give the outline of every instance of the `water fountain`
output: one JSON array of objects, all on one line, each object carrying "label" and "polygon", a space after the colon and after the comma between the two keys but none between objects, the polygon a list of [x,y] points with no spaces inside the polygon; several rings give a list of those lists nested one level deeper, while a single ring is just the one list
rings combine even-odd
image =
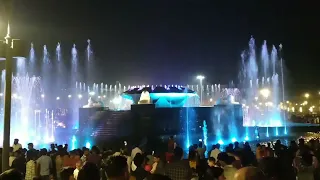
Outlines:
[{"label": "water fountain", "polygon": [[278,135],[278,128],[284,125],[285,118],[284,120],[281,116],[281,112],[278,108],[280,101],[281,94],[280,96],[281,89],[279,85],[279,76],[277,72],[279,72],[278,57],[278,52],[274,45],[272,46],[271,53],[268,52],[267,42],[265,40],[262,46],[260,60],[256,55],[255,39],[252,37],[249,42],[249,48],[248,52],[241,55],[242,61],[242,68],[240,73],[240,79],[245,97],[243,103],[243,108],[247,115],[244,119],[244,126],[261,126],[267,128],[266,133],[269,137],[269,127],[275,127],[275,135]]},{"label": "water fountain", "polygon": [[203,122],[203,128],[202,126],[203,134],[203,142],[206,147],[207,145],[208,137],[207,124],[205,120]]}]

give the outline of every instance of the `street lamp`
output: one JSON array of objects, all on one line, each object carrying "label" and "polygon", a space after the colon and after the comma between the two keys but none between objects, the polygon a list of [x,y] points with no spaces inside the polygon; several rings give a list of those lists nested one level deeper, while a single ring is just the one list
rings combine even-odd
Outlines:
[{"label": "street lamp", "polygon": [[200,106],[202,104],[202,100],[203,88],[202,82],[205,77],[203,75],[199,75],[196,77],[200,82]]},{"label": "street lamp", "polygon": [[[27,56],[27,51],[26,44],[21,41],[16,41],[19,39],[12,39],[10,35],[10,28],[9,23],[7,29],[7,34],[4,40],[5,41],[0,41],[0,60],[5,60],[5,71],[6,69],[5,78],[5,89],[4,96],[5,94],[4,111],[4,116],[3,135],[3,139],[2,162],[2,170],[3,172],[9,169],[9,159],[10,137],[10,129],[11,115],[11,111],[12,79],[12,62],[13,58],[22,58]],[[6,7],[8,8],[6,10],[10,11],[10,8]],[[6,1],[8,2],[10,7],[10,2],[11,1]],[[6,15],[9,17],[10,13]]]},{"label": "street lamp", "polygon": [[309,98],[310,96],[310,94],[309,93],[305,93],[304,96],[305,98]]}]

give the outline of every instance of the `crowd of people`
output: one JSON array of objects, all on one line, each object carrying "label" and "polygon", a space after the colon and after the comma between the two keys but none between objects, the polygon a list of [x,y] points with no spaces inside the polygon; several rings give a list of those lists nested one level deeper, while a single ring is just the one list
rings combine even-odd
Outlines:
[{"label": "crowd of people", "polygon": [[288,147],[282,144],[279,140],[274,143],[261,144],[257,144],[254,153],[248,142],[241,144],[237,142],[230,144],[223,149],[219,144],[215,144],[210,149],[201,143],[190,146],[189,151],[185,152],[175,141],[172,136],[168,141],[167,152],[157,152],[156,149],[151,151],[140,145],[133,146],[130,150],[127,145],[119,150],[100,148],[94,145],[91,149],[85,148],[68,151],[68,145],[59,145],[52,144],[50,150],[45,149],[35,150],[32,143],[28,143],[28,149],[23,149],[18,139],[15,140],[11,152],[9,162],[11,169],[0,174],[0,180],[4,179],[49,180],[142,180],[196,180],[198,179],[211,180],[313,180],[320,179],[318,164],[320,156],[320,143],[318,139],[313,139],[307,142],[303,139],[299,139],[298,142],[292,141]]}]

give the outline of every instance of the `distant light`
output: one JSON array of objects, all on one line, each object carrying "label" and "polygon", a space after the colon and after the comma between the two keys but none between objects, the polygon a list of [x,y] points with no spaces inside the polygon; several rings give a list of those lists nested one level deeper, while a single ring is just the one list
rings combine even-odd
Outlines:
[{"label": "distant light", "polygon": [[13,98],[17,99],[18,97],[18,95],[16,94],[11,95],[13,96]]},{"label": "distant light", "polygon": [[232,138],[232,140],[231,140],[233,143],[237,141],[236,138]]},{"label": "distant light", "polygon": [[99,100],[101,97],[102,96],[98,96]]},{"label": "distant light", "polygon": [[199,138],[199,142],[202,142],[204,140],[200,139]]},{"label": "distant light", "polygon": [[60,97],[57,97],[56,100],[60,100]]},{"label": "distant light", "polygon": [[203,75],[199,75],[195,78],[201,81],[202,80],[205,78]]},{"label": "distant light", "polygon": [[92,91],[90,92],[89,93],[90,96],[94,96],[95,94],[96,93]]},{"label": "distant light", "polygon": [[255,97],[256,102],[258,99],[258,97]]},{"label": "distant light", "polygon": [[86,148],[90,149],[91,147],[91,146],[90,142],[87,142],[85,146],[86,146]]},{"label": "distant light", "polygon": [[268,89],[262,89],[261,88],[260,93],[264,98],[268,98],[270,94],[270,90]]},{"label": "distant light", "polygon": [[223,145],[225,143],[221,140],[220,140],[217,142],[221,145]]},{"label": "distant light", "polygon": [[210,98],[210,102],[214,101],[212,100],[214,99]]},{"label": "distant light", "polygon": [[46,96],[43,94],[41,94],[41,98],[44,98]]},{"label": "distant light", "polygon": [[245,138],[245,141],[248,141],[249,139],[249,137],[247,135]]},{"label": "distant light", "polygon": [[310,96],[310,94],[309,93],[305,93],[304,97],[307,98],[311,97]]},{"label": "distant light", "polygon": [[82,97],[81,93],[80,95],[79,93],[78,98],[81,99]]},{"label": "distant light", "polygon": [[71,98],[72,96],[73,95],[68,95],[68,98]]},{"label": "distant light", "polygon": [[0,96],[3,96],[3,93],[0,93]]},{"label": "distant light", "polygon": [[106,98],[106,95],[103,95],[103,98]]}]

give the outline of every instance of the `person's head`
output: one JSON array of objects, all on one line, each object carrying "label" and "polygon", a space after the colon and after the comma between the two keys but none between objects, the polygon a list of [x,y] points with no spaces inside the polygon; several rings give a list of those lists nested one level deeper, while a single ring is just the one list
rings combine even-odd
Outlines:
[{"label": "person's head", "polygon": [[153,161],[158,163],[160,160],[160,155],[158,154],[154,154],[153,157]]},{"label": "person's head", "polygon": [[259,144],[258,142],[256,145],[257,148],[260,148],[261,146],[260,142]]},{"label": "person's head", "polygon": [[84,155],[87,156],[88,156],[90,152],[88,148],[85,148],[84,151]]},{"label": "person's head", "polygon": [[34,149],[33,143],[28,143],[28,148],[29,150],[33,150],[33,147]]},{"label": "person's head", "polygon": [[207,174],[205,179],[209,179],[222,180],[226,180],[226,177],[224,175],[224,170],[222,168],[216,167],[210,167],[208,170],[208,174]]},{"label": "person's head", "polygon": [[37,156],[37,152],[27,152],[27,161],[34,160],[36,160]]},{"label": "person's head", "polygon": [[139,153],[137,153],[133,160],[135,165],[138,167],[142,167],[142,166],[144,163],[145,159],[143,155]]},{"label": "person's head", "polygon": [[51,144],[50,147],[52,150],[55,150],[55,146],[56,148],[55,144]]},{"label": "person's head", "polygon": [[99,148],[97,146],[93,146],[91,150],[92,152],[92,154],[99,154],[100,152]]},{"label": "person's head", "polygon": [[208,160],[208,166],[210,167],[214,167],[216,163],[216,161],[214,157],[209,157]]},{"label": "person's head", "polygon": [[40,150],[40,156],[44,156],[47,155],[47,150],[48,149],[44,148]]},{"label": "person's head", "polygon": [[127,162],[127,158],[126,158],[123,156],[112,156],[107,163],[106,168],[106,172],[108,179],[114,180],[112,179],[121,180],[128,180],[129,178],[128,166]]},{"label": "person's head", "polygon": [[174,150],[174,155],[175,159],[180,160],[183,158],[183,152],[182,148],[178,147],[177,146]]},{"label": "person's head", "polygon": [[76,167],[79,171],[81,169],[82,165],[82,161],[79,161],[76,163]]},{"label": "person's head", "polygon": [[23,176],[22,175],[18,170],[14,169],[9,169],[11,170],[8,170],[4,172],[0,175],[0,180],[23,180]]},{"label": "person's head", "polygon": [[232,165],[235,160],[235,157],[233,156],[228,156],[228,157],[225,161],[226,165]]},{"label": "person's head", "polygon": [[212,150],[216,149],[216,145],[212,145]]},{"label": "person's head", "polygon": [[304,145],[305,144],[305,140],[302,138],[300,138],[299,141],[299,145]]},{"label": "person's head", "polygon": [[96,164],[89,162],[87,162],[82,168],[79,172],[78,176],[78,180],[89,180],[87,179],[94,180],[100,180],[100,173],[99,169],[96,165]]},{"label": "person's head", "polygon": [[269,148],[271,148],[271,143],[269,141],[267,144],[268,149]]},{"label": "person's head", "polygon": [[237,142],[234,142],[234,147],[237,148],[239,147],[239,142],[235,141]]},{"label": "person's head", "polygon": [[172,136],[171,135],[169,139],[173,140],[175,138]]},{"label": "person's head", "polygon": [[234,176],[234,179],[237,180],[266,180],[266,178],[261,170],[255,167],[251,166],[247,167],[245,167],[238,170],[237,171]]},{"label": "person's head", "polygon": [[216,149],[220,149],[220,144],[218,142],[216,145]]},{"label": "person's head", "polygon": [[222,152],[218,154],[217,159],[220,165],[223,166],[227,165],[227,163],[229,159],[229,157],[227,153],[226,152]]},{"label": "person's head", "polygon": [[19,139],[14,139],[14,143],[15,145],[19,143]]},{"label": "person's head", "polygon": [[22,155],[22,151],[20,149],[16,151],[15,150],[14,155],[16,157],[20,157]]}]

